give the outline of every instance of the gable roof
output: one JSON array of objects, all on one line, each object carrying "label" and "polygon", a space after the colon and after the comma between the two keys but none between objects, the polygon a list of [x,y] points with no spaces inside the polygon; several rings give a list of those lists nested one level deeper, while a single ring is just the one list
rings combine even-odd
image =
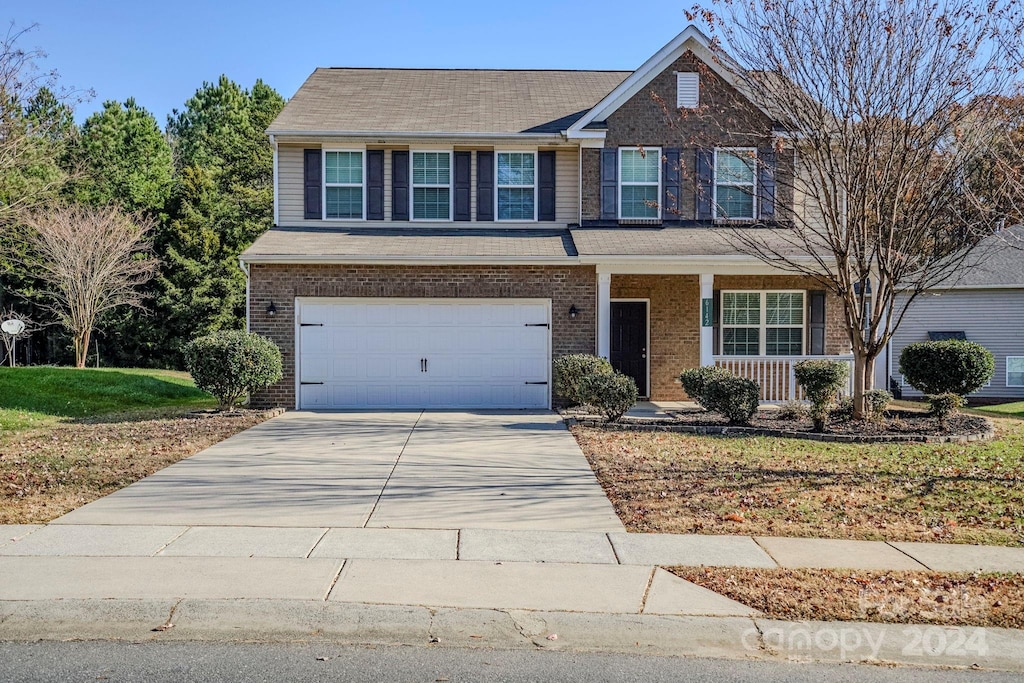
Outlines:
[{"label": "gable roof", "polygon": [[312,73],[266,131],[271,134],[401,134],[470,135],[557,134],[566,129],[631,74],[626,71],[343,68],[318,68]]},{"label": "gable roof", "polygon": [[[983,240],[974,250],[968,260],[967,269],[962,275],[954,275],[949,281],[949,289],[979,289],[1024,288],[1024,224],[1010,227]],[[944,289],[941,285],[934,289]]]}]

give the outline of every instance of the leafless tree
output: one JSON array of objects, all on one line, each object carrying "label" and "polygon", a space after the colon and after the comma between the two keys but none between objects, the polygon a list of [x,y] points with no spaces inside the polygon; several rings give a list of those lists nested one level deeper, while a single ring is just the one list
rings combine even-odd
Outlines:
[{"label": "leafless tree", "polygon": [[712,32],[716,65],[727,71],[739,94],[761,106],[776,124],[778,161],[788,160],[795,171],[776,174],[780,192],[789,192],[795,201],[776,205],[774,230],[731,230],[737,248],[789,272],[813,276],[840,299],[855,361],[854,376],[855,416],[865,416],[864,392],[872,388],[875,360],[887,345],[914,298],[932,287],[952,284],[982,258],[975,246],[1005,219],[996,196],[1006,184],[988,182],[980,163],[1006,133],[1007,120],[994,104],[999,96],[1014,92],[1018,65],[1009,51],[998,49],[1001,41],[1021,41],[1021,6],[1013,0],[992,0],[987,5],[973,0],[718,0],[719,13],[696,7],[690,17],[704,20]]},{"label": "leafless tree", "polygon": [[77,368],[84,367],[91,334],[100,314],[119,306],[142,306],[144,297],[138,288],[156,274],[159,261],[152,255],[150,234],[154,226],[152,219],[137,215],[126,214],[116,207],[93,207],[81,205],[63,205],[33,212],[25,217],[27,228],[24,264],[47,285],[42,298],[43,304],[73,336]]}]

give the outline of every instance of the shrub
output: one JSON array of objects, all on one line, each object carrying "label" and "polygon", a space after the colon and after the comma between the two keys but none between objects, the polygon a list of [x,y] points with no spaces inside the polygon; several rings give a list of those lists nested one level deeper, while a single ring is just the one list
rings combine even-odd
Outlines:
[{"label": "shrub", "polygon": [[964,396],[978,390],[992,378],[995,368],[994,358],[991,352],[978,343],[954,339],[941,341],[912,343],[904,348],[900,356],[899,370],[909,384],[926,395],[937,395],[951,393]]},{"label": "shrub", "polygon": [[758,384],[751,380],[727,373],[723,375],[716,375],[710,378],[703,389],[703,401],[707,409],[720,414],[727,418],[730,424],[747,424],[757,411],[760,398],[760,388]]},{"label": "shrub", "polygon": [[686,370],[681,373],[680,380],[682,386],[688,397],[707,410],[714,410],[705,403],[704,396],[708,383],[715,378],[728,377],[733,376],[728,370],[715,366],[705,366]]},{"label": "shrub", "polygon": [[282,378],[282,358],[279,348],[270,340],[257,334],[240,331],[220,331],[195,339],[185,346],[185,363],[197,387],[213,395],[219,400],[218,410],[230,409],[242,397],[264,388]]},{"label": "shrub", "polygon": [[831,419],[841,421],[847,421],[853,418],[854,410],[854,402],[852,397],[842,397],[834,403],[828,414]]},{"label": "shrub", "polygon": [[893,399],[893,395],[890,392],[883,389],[872,389],[864,393],[866,403],[871,415],[875,419],[881,419]]},{"label": "shrub", "polygon": [[808,415],[808,409],[806,405],[798,401],[787,401],[781,405],[778,411],[778,415],[779,419],[787,421],[800,421]]},{"label": "shrub", "polygon": [[814,431],[823,431],[831,408],[842,386],[847,380],[849,369],[847,363],[822,359],[820,360],[807,360],[799,362],[794,366],[794,371],[797,382],[804,390],[808,399],[811,403],[810,415],[814,424]]},{"label": "shrub", "polygon": [[629,410],[636,402],[638,398],[638,390],[633,378],[617,372],[609,373],[597,372],[585,376],[579,383],[580,389],[584,402],[596,408],[609,422],[617,420]]},{"label": "shrub", "polygon": [[559,357],[554,361],[553,370],[554,394],[569,402],[570,406],[577,406],[587,402],[582,394],[581,383],[584,378],[593,374],[611,375],[614,371],[608,360],[597,356],[585,354],[570,354]]},{"label": "shrub", "polygon": [[945,426],[948,417],[956,413],[956,411],[964,405],[965,401],[961,395],[951,392],[926,396],[931,409],[932,414],[937,417],[941,425]]}]

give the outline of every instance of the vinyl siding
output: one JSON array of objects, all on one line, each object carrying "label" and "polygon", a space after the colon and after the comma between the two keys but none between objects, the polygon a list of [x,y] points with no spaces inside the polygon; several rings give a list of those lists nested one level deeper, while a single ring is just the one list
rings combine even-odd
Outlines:
[{"label": "vinyl siding", "polygon": [[[1024,398],[1024,387],[1006,387],[1006,356],[1024,356],[1024,289],[1010,290],[957,290],[919,296],[911,305],[892,341],[892,376],[899,380],[903,379],[898,370],[900,354],[905,346],[913,342],[928,341],[928,331],[964,331],[968,340],[980,343],[991,351],[995,358],[996,369],[991,384],[972,395],[981,398]],[[913,387],[904,386],[904,395],[921,396]]]},{"label": "vinyl siding", "polygon": [[[556,148],[556,222],[480,223],[475,222],[477,200],[476,193],[477,158],[474,153],[471,171],[471,208],[473,221],[456,223],[461,227],[492,225],[503,229],[516,228],[548,228],[577,222],[579,217],[579,204],[578,149],[573,146]],[[279,220],[281,226],[294,226],[313,225],[328,227],[351,225],[352,221],[305,220],[303,202],[303,149],[319,147],[321,143],[291,144],[278,143],[278,182]],[[366,227],[370,228],[384,224],[395,226],[390,220],[392,209],[392,195],[391,188],[392,162],[390,153],[392,149],[424,149],[426,145],[411,144],[407,146],[386,148],[384,167],[385,178],[384,201],[385,221],[366,221]],[[449,149],[488,149],[493,148],[483,145],[474,147],[463,142],[446,148],[433,143],[428,148]],[[421,228],[428,227],[434,224],[417,221],[411,225]],[[493,149],[508,149],[508,143],[500,145],[494,145]],[[344,147],[343,142],[331,146]],[[439,224],[452,226],[448,221]]]}]

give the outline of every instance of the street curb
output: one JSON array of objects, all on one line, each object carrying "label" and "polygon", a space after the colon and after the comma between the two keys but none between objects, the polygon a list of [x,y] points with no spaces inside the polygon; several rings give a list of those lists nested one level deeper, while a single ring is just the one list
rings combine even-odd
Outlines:
[{"label": "street curb", "polygon": [[349,645],[389,645],[544,650],[789,661],[885,663],[929,667],[978,668],[1024,672],[1024,631],[998,628],[971,628],[849,622],[785,622],[759,618],[672,616],[443,608],[289,600],[68,600],[0,601],[0,641],[74,640],[113,640],[133,642],[304,642]]}]

